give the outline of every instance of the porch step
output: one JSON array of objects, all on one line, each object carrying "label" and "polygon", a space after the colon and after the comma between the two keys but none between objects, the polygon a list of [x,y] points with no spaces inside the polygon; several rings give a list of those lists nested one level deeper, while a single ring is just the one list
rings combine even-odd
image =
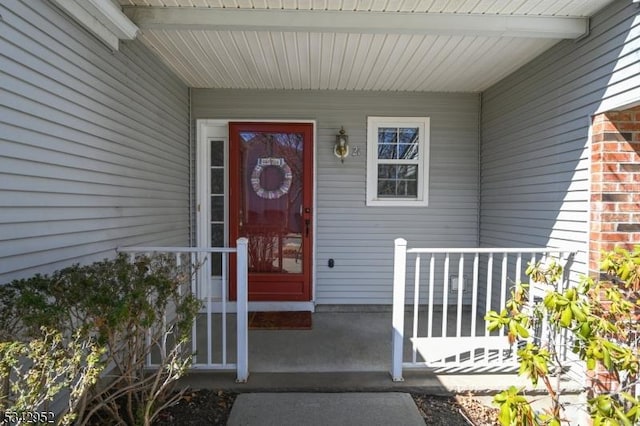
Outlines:
[{"label": "porch step", "polygon": [[310,426],[338,425],[361,426],[389,425],[402,426],[424,426],[424,421],[409,393],[388,392],[382,393],[310,393],[251,393],[239,395],[234,404],[227,425],[232,426],[297,426],[301,425]]},{"label": "porch step", "polygon": [[[491,395],[512,385],[520,387],[527,387],[529,393],[547,393],[543,386],[533,390],[527,380],[515,374],[452,374],[440,375],[427,371],[405,371],[403,382],[393,382],[389,373],[381,371],[373,372],[304,373],[251,373],[248,382],[241,384],[235,383],[235,375],[231,373],[192,372],[180,379],[179,386],[187,386],[193,389],[219,389],[235,391],[239,393],[260,392],[272,393],[279,392],[416,392],[437,396],[443,396],[459,393],[471,392],[477,395]],[[563,393],[580,393],[580,388],[571,389],[572,383],[566,383]]]},{"label": "porch step", "polygon": [[250,392],[366,392],[419,392],[442,396],[451,394],[451,391],[441,384],[436,375],[430,372],[412,372],[406,377],[404,382],[393,382],[389,373],[385,372],[347,372],[325,373],[251,373],[247,382],[239,384],[235,382],[235,375],[231,373],[220,373],[192,372],[180,379],[179,386],[187,386],[194,389],[220,389],[233,391],[241,393]]}]

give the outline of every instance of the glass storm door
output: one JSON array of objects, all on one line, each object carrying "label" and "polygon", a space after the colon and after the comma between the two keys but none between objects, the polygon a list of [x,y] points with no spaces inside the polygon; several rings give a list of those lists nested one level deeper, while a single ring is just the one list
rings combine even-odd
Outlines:
[{"label": "glass storm door", "polygon": [[[230,190],[229,207],[230,240],[234,241],[240,237],[248,237],[249,287],[249,300],[260,301],[309,301],[311,297],[311,268],[313,185],[313,125],[305,123],[233,123],[229,124],[230,150]],[[235,279],[231,279],[230,296],[236,298]],[[235,265],[231,264],[231,272],[235,273]]]}]

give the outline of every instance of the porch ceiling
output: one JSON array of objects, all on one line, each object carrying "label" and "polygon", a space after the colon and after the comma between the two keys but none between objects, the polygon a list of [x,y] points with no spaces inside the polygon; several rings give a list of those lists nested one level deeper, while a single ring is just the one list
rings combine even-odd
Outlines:
[{"label": "porch ceiling", "polygon": [[191,87],[274,89],[316,89],[477,92],[485,89],[523,65],[562,39],[575,39],[587,32],[589,17],[612,0],[272,0],[119,0],[126,14],[142,30],[139,37]]}]

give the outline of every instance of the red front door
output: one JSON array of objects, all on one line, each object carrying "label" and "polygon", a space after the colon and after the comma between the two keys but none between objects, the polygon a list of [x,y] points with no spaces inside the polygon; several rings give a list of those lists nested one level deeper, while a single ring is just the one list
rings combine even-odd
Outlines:
[{"label": "red front door", "polygon": [[[230,240],[234,241],[240,237],[248,237],[249,273],[249,300],[260,301],[311,301],[311,286],[313,179],[313,125],[305,123],[251,123],[233,122],[229,124],[230,148],[230,192],[229,196]],[[232,300],[236,299],[234,255],[232,256],[230,293]]]}]

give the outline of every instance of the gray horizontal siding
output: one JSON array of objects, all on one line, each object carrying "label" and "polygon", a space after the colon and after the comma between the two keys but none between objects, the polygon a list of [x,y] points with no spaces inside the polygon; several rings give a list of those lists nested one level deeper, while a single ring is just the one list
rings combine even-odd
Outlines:
[{"label": "gray horizontal siding", "polygon": [[575,272],[585,273],[588,232],[589,194],[589,137],[590,117],[596,112],[624,105],[632,100],[640,102],[640,30],[637,6],[626,0],[620,0],[608,6],[591,19],[590,35],[578,41],[563,41],[483,93],[481,156],[482,160],[480,242],[484,246],[538,246],[575,247],[581,250],[573,266]]},{"label": "gray horizontal siding", "polygon": [[[316,161],[317,208],[316,251],[317,264],[316,301],[323,304],[359,304],[366,303],[383,304],[391,302],[393,241],[400,236],[406,238],[411,246],[443,247],[447,246],[472,247],[477,245],[478,179],[478,95],[472,94],[415,93],[411,94],[366,92],[296,91],[243,91],[194,89],[192,95],[192,113],[194,119],[216,118],[223,119],[309,119],[317,121]],[[367,116],[431,116],[431,150],[429,206],[418,208],[396,207],[365,207],[366,167],[366,136]],[[360,156],[347,158],[343,165],[333,154],[334,137],[342,125],[348,133],[351,147],[360,147]],[[327,264],[329,258],[335,259],[335,268],[329,268]]]},{"label": "gray horizontal siding", "polygon": [[139,42],[121,43],[121,51],[114,53],[46,1],[27,1],[7,0],[0,5],[0,191],[0,283],[39,272],[46,273],[74,262],[86,262],[113,255],[117,246],[133,244],[187,244],[189,240],[189,203],[188,92],[186,87]]}]

